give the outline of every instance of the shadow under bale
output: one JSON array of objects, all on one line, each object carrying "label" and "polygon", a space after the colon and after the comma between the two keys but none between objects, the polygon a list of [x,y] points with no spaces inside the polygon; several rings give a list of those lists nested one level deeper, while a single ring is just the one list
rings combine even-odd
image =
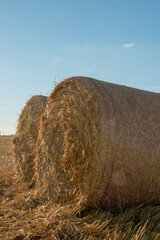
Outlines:
[{"label": "shadow under bale", "polygon": [[47,101],[47,97],[39,95],[32,97],[31,98],[27,103],[19,117],[17,129],[15,136],[13,137],[12,144],[14,159],[15,166],[16,168],[17,176],[23,179],[29,186],[33,186],[34,184],[34,177],[35,167],[34,160],[36,153],[36,142],[37,142],[40,120],[42,113],[44,113]]}]

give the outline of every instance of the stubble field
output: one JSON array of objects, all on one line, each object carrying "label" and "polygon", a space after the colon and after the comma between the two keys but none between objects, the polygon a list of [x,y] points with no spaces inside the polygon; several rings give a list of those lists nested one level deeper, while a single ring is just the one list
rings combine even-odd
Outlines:
[{"label": "stubble field", "polygon": [[11,153],[11,137],[0,137],[0,239],[6,239],[7,240],[12,239],[16,240],[25,239],[30,239],[34,240],[41,239],[93,239],[121,240],[126,239],[139,240],[145,240],[160,239],[160,206],[140,206],[130,209],[125,209],[122,211],[116,210],[112,212],[101,212],[95,211],[83,213],[83,215],[74,215],[69,207],[70,206],[55,205],[49,200],[40,198],[34,189],[27,189],[27,186],[16,178],[13,161]]}]

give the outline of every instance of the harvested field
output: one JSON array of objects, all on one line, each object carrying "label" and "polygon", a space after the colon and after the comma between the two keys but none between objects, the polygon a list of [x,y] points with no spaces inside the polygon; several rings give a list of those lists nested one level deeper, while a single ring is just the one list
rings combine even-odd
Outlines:
[{"label": "harvested field", "polygon": [[10,156],[12,154],[11,151],[11,143],[12,137],[4,136],[5,137],[1,136],[0,137],[0,165],[2,166],[4,162],[4,159],[7,159],[5,158],[6,156],[9,161],[10,162],[9,158],[10,159],[11,159]]},{"label": "harvested field", "polygon": [[12,155],[11,150],[11,137],[4,137],[0,136],[0,201],[2,198],[3,194],[5,190],[5,186],[9,185],[5,183],[8,177],[8,181],[10,182],[10,179],[9,179],[11,175],[10,175],[12,171],[13,167]]},{"label": "harvested field", "polygon": [[13,168],[14,168],[12,156],[11,149],[11,141],[12,137],[4,137],[0,136],[0,204],[4,197],[5,192],[8,188],[10,185],[12,181],[12,178],[14,174]]},{"label": "harvested field", "polygon": [[22,111],[18,120],[18,124],[16,133],[13,139],[13,151],[17,176],[21,178],[24,181],[30,186],[34,186],[34,160],[36,152],[36,144],[38,135],[39,127],[39,120],[42,113],[44,112],[47,101],[47,97],[39,95],[35,96],[32,96],[27,103]]},{"label": "harvested field", "polygon": [[81,216],[73,213],[72,209],[65,205],[55,204],[51,201],[40,198],[33,189],[29,189],[20,181],[15,183],[15,174],[12,162],[11,155],[6,154],[11,147],[10,143],[12,138],[4,138],[0,137],[0,159],[1,157],[0,179],[0,239],[5,240],[15,240],[22,239],[26,240],[33,239],[31,240],[43,239],[51,240],[55,239],[60,240],[66,239],[69,240],[76,239],[89,240],[97,240],[101,239],[112,240],[160,240],[160,206],[150,206],[146,207],[141,205],[129,209],[109,211],[105,211],[101,212],[96,210],[89,212],[84,212]]}]

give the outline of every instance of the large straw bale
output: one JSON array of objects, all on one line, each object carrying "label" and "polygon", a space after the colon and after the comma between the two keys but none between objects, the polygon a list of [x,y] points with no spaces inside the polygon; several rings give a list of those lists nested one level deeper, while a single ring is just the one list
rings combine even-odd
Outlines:
[{"label": "large straw bale", "polygon": [[39,95],[36,95],[31,97],[25,106],[20,115],[15,136],[13,138],[13,144],[12,144],[14,159],[16,170],[18,176],[22,177],[23,180],[30,185],[34,184],[33,183],[34,169],[34,160],[36,152],[35,150],[38,134],[40,121],[40,117],[44,112],[47,100],[47,97]]},{"label": "large straw bale", "polygon": [[160,204],[160,94],[145,91],[83,77],[72,77],[61,82],[50,95],[46,109],[41,119],[41,125],[37,145],[36,169],[37,177],[37,189],[54,201],[60,203],[66,203],[73,204],[75,211],[87,207],[102,209],[131,206],[141,204]]}]

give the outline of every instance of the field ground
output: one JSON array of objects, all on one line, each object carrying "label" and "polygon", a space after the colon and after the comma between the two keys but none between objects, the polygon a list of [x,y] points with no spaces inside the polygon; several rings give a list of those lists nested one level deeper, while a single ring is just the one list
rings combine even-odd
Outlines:
[{"label": "field ground", "polygon": [[16,178],[13,161],[11,153],[11,137],[0,137],[0,239],[8,240],[10,239],[19,240],[24,239],[29,240],[46,239],[50,240],[55,239],[86,239],[127,240],[131,239],[134,240],[153,240],[151,239],[160,240],[160,206],[150,206],[146,207],[140,206],[120,212],[118,210],[113,212],[103,212],[94,211],[87,213],[82,216],[77,216],[73,214],[71,208],[67,206],[62,206],[54,205],[52,202],[45,199],[41,199],[36,193],[34,189],[28,191],[27,186]]}]

